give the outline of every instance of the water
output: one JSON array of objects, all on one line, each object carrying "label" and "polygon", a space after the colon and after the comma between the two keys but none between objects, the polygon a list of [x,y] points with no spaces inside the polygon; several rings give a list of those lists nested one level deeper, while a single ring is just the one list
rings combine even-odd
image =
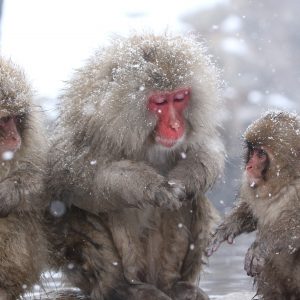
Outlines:
[{"label": "water", "polygon": [[205,267],[200,284],[200,287],[209,295],[211,300],[216,299],[228,300],[227,299],[234,300],[232,299],[243,300],[252,299],[255,293],[255,290],[253,286],[253,279],[247,275],[243,268],[244,266],[244,256],[254,239],[254,234],[245,234],[236,239],[233,245],[223,243],[220,247],[217,252],[210,257],[208,265]]}]

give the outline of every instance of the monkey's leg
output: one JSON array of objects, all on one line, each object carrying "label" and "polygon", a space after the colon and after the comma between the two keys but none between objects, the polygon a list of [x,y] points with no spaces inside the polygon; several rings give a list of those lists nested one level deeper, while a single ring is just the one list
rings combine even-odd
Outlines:
[{"label": "monkey's leg", "polygon": [[29,215],[14,215],[12,214],[5,218],[0,218],[0,299],[15,299],[23,293],[30,289],[32,285],[39,282],[40,275],[45,266],[46,249],[45,242],[42,232],[39,226],[33,221]]},{"label": "monkey's leg", "polygon": [[5,291],[7,290],[1,289],[0,290],[0,299],[3,300],[10,300],[11,298],[7,292]]},{"label": "monkey's leg", "polygon": [[172,298],[174,300],[209,300],[209,297],[198,287],[190,283],[186,282],[177,282],[172,288],[169,294]]},{"label": "monkey's leg", "polygon": [[267,264],[260,274],[256,275],[255,278],[256,283],[257,287],[257,295],[258,295],[262,296],[263,300],[290,300],[294,299],[290,297],[286,295],[286,289],[283,287],[280,276],[276,276],[280,274],[277,274],[278,270],[274,269],[275,268],[271,265]]},{"label": "monkey's leg", "polygon": [[[109,294],[104,297],[105,300],[173,300],[170,297],[155,287],[154,285],[141,283],[142,284],[131,285],[127,283],[123,283],[114,288]],[[100,298],[94,298],[98,300]]]},{"label": "monkey's leg", "polygon": [[126,299],[135,300],[173,300],[169,296],[164,293],[156,288],[155,286],[146,284],[142,284],[140,285],[136,285],[129,288],[129,298],[124,298],[124,300]]}]

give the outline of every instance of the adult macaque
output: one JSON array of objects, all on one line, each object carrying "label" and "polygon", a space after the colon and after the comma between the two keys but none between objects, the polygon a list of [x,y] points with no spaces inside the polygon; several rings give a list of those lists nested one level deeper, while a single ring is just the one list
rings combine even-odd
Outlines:
[{"label": "adult macaque", "polygon": [[258,286],[258,294],[263,295],[263,300],[283,300],[300,299],[300,203],[299,199],[300,191],[300,118],[295,114],[290,114],[283,112],[270,112],[252,124],[246,131],[244,135],[247,150],[245,170],[239,197],[239,202],[232,212],[217,229],[209,250],[209,254],[216,250],[221,242],[226,240],[231,243],[236,236],[244,232],[258,231],[256,239],[248,251],[245,260],[245,269],[249,275],[254,276]]},{"label": "adult macaque", "polygon": [[[223,147],[216,129],[216,115],[219,108],[216,74],[201,45],[192,38],[148,35],[135,35],[128,38],[117,38],[107,47],[96,53],[83,68],[77,71],[63,95],[56,142],[50,153],[48,192],[56,206],[58,200],[67,204],[68,213],[55,221],[56,236],[53,241],[60,253],[69,279],[94,299],[179,299],[207,299],[206,295],[196,286],[213,217],[211,206],[204,194],[213,184],[223,165]],[[74,268],[68,270],[67,265],[71,263]]]},{"label": "adult macaque", "polygon": [[1,162],[0,169],[0,286],[0,298],[7,300],[16,298],[31,288],[33,284],[38,283],[42,272],[46,266],[47,248],[40,222],[41,211],[46,208],[41,201],[42,176],[45,165],[45,153],[44,149],[46,145],[42,131],[36,117],[36,109],[31,102],[32,98],[31,88],[26,81],[21,70],[11,62],[0,58],[0,158]]}]

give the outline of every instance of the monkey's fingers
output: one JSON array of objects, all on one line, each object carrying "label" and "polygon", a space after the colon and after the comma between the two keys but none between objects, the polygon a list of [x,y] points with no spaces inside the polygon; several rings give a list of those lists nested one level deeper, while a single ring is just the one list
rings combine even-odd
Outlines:
[{"label": "monkey's fingers", "polygon": [[206,254],[208,257],[212,255],[213,253],[217,251],[220,246],[222,242],[224,242],[225,239],[223,239],[223,240],[216,236],[216,237],[213,238],[210,243],[206,250]]},{"label": "monkey's fingers", "polygon": [[227,241],[229,244],[233,244],[235,236],[233,235],[235,234],[231,234],[227,237]]},{"label": "monkey's fingers", "polygon": [[182,201],[186,199],[186,191],[185,187],[183,183],[177,180],[170,180],[169,179],[168,184],[170,191],[173,195],[176,198],[180,201]]},{"label": "monkey's fingers", "polygon": [[172,210],[178,210],[182,205],[181,201],[176,197],[170,192],[166,190],[165,191],[161,191],[157,193],[157,198],[156,196],[157,201],[156,202],[157,206],[161,207],[162,208],[166,208]]},{"label": "monkey's fingers", "polygon": [[182,202],[186,197],[185,189],[184,185],[180,182],[176,180],[170,180],[162,183],[158,188],[155,194],[155,204],[160,207],[165,208],[172,210],[177,210],[182,206]]}]

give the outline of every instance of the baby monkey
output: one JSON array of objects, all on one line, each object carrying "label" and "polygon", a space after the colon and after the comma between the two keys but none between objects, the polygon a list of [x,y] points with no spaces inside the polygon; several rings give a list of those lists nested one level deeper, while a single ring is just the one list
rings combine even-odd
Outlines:
[{"label": "baby monkey", "polygon": [[249,126],[244,135],[246,150],[245,167],[237,204],[221,225],[217,229],[213,237],[208,250],[208,256],[216,251],[221,243],[225,241],[232,243],[234,238],[242,233],[257,230],[256,239],[246,254],[244,267],[248,275],[253,276],[257,285],[257,294],[262,295],[264,300],[293,300],[300,299],[300,119],[298,115],[284,112],[273,111],[269,112]]}]

